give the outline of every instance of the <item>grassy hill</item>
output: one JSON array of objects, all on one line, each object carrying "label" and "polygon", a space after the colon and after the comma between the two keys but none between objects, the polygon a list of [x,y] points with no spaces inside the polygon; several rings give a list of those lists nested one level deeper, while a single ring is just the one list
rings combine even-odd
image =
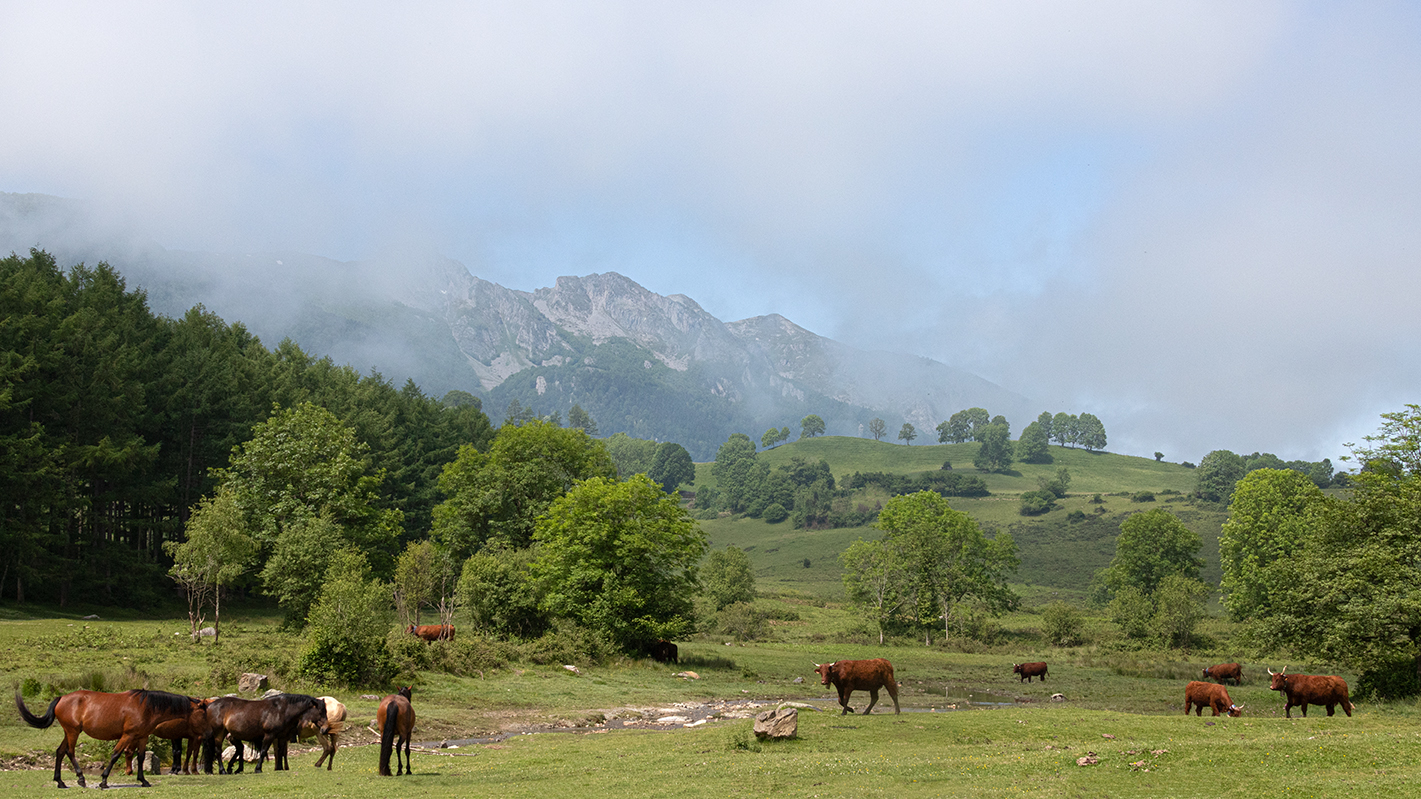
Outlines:
[{"label": "grassy hill", "polygon": [[[1092,576],[1112,559],[1120,522],[1131,513],[1162,506],[1171,511],[1203,539],[1204,580],[1216,583],[1219,579],[1218,536],[1227,512],[1213,503],[1197,503],[1186,496],[1194,487],[1194,471],[1180,465],[1138,457],[1051,446],[1051,464],[1015,463],[1007,474],[982,474],[970,465],[978,443],[908,446],[859,438],[830,436],[793,442],[759,453],[758,458],[774,468],[796,457],[827,461],[838,482],[857,471],[903,474],[938,470],[949,460],[955,471],[982,477],[992,494],[984,498],[950,498],[951,506],[968,514],[990,531],[1009,531],[1017,542],[1022,562],[1017,577],[1023,595],[1082,596]],[[761,587],[834,597],[842,595],[838,555],[856,539],[876,537],[877,531],[868,527],[821,530],[795,530],[788,521],[772,524],[757,519],[724,517],[700,521],[714,549],[734,545],[748,551]],[[1038,489],[1037,477],[1052,477],[1064,465],[1071,475],[1070,492],[1053,511],[1037,518],[1018,514],[1020,493]],[[708,463],[696,464],[696,486],[716,485]],[[1140,492],[1154,492],[1156,502],[1134,502],[1131,497]]]}]

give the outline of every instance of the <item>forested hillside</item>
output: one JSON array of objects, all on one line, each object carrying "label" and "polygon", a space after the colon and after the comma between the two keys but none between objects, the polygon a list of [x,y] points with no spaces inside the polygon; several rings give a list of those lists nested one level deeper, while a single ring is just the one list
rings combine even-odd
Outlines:
[{"label": "forested hillside", "polygon": [[406,539],[428,533],[436,497],[436,477],[461,444],[487,445],[494,431],[476,402],[452,408],[424,395],[412,382],[397,388],[378,374],[361,375],[351,368],[312,357],[287,340],[270,349],[238,323],[228,323],[197,306],[178,319],[153,315],[142,292],[129,290],[121,276],[105,265],[63,269],[43,251],[0,259],[0,452],[0,494],[4,502],[0,539],[0,598],[64,603],[71,600],[143,606],[172,590],[163,542],[181,540],[189,509],[214,489],[214,469],[228,466],[231,451],[277,410],[309,402],[326,409],[352,430],[362,452],[358,473],[372,488],[376,509],[395,512],[401,526],[384,559],[388,564]]}]

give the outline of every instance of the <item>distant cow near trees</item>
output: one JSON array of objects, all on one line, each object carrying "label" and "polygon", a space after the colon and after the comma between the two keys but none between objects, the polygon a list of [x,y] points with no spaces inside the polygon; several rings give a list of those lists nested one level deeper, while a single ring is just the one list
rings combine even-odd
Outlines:
[{"label": "distant cow near trees", "polygon": [[1242,675],[1241,665],[1237,663],[1225,663],[1204,668],[1202,677],[1206,680],[1212,679],[1222,683],[1229,679],[1233,680],[1235,685],[1241,685]]},{"label": "distant cow near trees", "polygon": [[1271,678],[1270,689],[1283,692],[1286,697],[1285,715],[1290,718],[1292,706],[1301,706],[1303,717],[1307,716],[1308,704],[1325,705],[1329,717],[1334,715],[1335,706],[1340,705],[1349,718],[1355,705],[1350,703],[1348,686],[1345,680],[1337,676],[1311,675],[1285,675],[1286,667],[1281,671],[1276,673],[1269,669]]},{"label": "distant cow near trees", "polygon": [[878,700],[879,688],[885,688],[893,701],[896,713],[900,713],[897,692],[897,685],[891,663],[883,658],[869,660],[847,660],[824,664],[815,664],[815,672],[821,676],[821,684],[826,686],[832,683],[838,691],[840,703],[843,709],[841,716],[853,712],[848,703],[850,695],[856,690],[868,690],[872,696],[868,706],[862,713],[868,715]]},{"label": "distant cow near trees", "polygon": [[427,642],[442,640],[452,640],[455,634],[455,625],[442,625],[411,625],[407,626],[407,632]]},{"label": "distant cow near trees", "polygon": [[1048,669],[1046,662],[1035,662],[1029,663],[1013,664],[1013,673],[1020,675],[1019,682],[1024,681],[1029,683],[1033,677],[1038,677],[1044,682],[1046,678]]},{"label": "distant cow near trees", "polygon": [[1237,717],[1241,715],[1241,706],[1234,705],[1223,685],[1199,681],[1190,681],[1186,687],[1185,716],[1189,715],[1192,706],[1196,716],[1202,715],[1202,711],[1206,706],[1211,708],[1215,717],[1225,712],[1229,717]]},{"label": "distant cow near trees", "polygon": [[648,654],[656,661],[662,663],[679,663],[679,657],[678,646],[674,643],[666,640],[659,640],[652,643],[648,646]]}]

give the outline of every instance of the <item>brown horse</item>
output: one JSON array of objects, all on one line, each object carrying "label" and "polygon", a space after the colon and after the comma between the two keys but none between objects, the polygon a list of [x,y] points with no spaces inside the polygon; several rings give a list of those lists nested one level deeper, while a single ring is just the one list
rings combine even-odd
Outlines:
[{"label": "brown horse", "polygon": [[[412,764],[410,758],[410,743],[415,717],[411,702],[412,687],[408,686],[402,688],[395,694],[385,697],[379,705],[376,722],[381,731],[381,743],[378,774],[384,776],[390,776],[389,763],[392,745],[397,759],[397,771],[395,775],[412,774]],[[404,745],[404,762],[401,764],[399,754],[400,742]]]},{"label": "brown horse", "polygon": [[[213,759],[217,760],[219,773],[231,773],[231,766],[236,763],[238,772],[243,770],[243,742],[251,742],[259,748],[260,753],[255,770],[259,774],[272,745],[277,743],[275,768],[279,771],[288,767],[284,757],[285,743],[295,738],[299,727],[308,721],[321,733],[329,733],[325,703],[311,696],[295,694],[280,694],[261,700],[249,700],[236,697],[222,697],[211,701],[208,708],[209,727],[204,739],[204,770],[211,773]],[[225,737],[232,738],[236,752],[231,762],[224,765],[220,757],[220,747]]]},{"label": "brown horse", "polygon": [[[208,700],[197,704],[186,718],[164,721],[155,727],[150,736],[171,741],[173,754],[172,774],[179,773],[179,762],[183,774],[198,774],[199,742],[206,733],[208,725],[207,714]],[[132,762],[133,757],[130,753],[126,758],[126,773],[133,774]],[[183,740],[188,741],[188,748],[185,757],[183,749]]]},{"label": "brown horse", "polygon": [[[118,758],[126,754],[140,754],[145,751],[148,738],[157,726],[167,721],[187,719],[195,712],[195,708],[206,705],[206,700],[157,691],[133,690],[121,693],[110,693],[80,690],[55,698],[43,717],[36,716],[26,709],[18,690],[14,698],[22,719],[31,727],[45,730],[58,720],[66,735],[56,751],[54,778],[59,788],[66,787],[61,777],[61,764],[67,754],[81,787],[86,787],[85,780],[75,757],[78,734],[82,732],[97,740],[116,740],[112,756],[102,773],[101,788],[106,788],[109,775]],[[143,773],[143,759],[138,757],[137,779],[145,788],[150,786]]]}]

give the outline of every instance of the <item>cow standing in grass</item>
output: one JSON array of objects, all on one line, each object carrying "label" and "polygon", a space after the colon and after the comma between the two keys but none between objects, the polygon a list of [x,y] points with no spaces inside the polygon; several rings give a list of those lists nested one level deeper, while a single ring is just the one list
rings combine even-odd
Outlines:
[{"label": "cow standing in grass", "polygon": [[1205,680],[1215,680],[1222,684],[1227,680],[1233,680],[1235,685],[1241,685],[1242,675],[1241,665],[1237,663],[1226,663],[1204,668],[1202,676]]},{"label": "cow standing in grass", "polygon": [[1019,682],[1024,681],[1030,683],[1033,677],[1039,677],[1043,683],[1047,675],[1047,664],[1044,662],[1036,662],[1032,663],[1013,664],[1013,673],[1020,675]]},{"label": "cow standing in grass", "polygon": [[455,634],[455,629],[453,625],[442,625],[411,625],[407,626],[407,632],[427,642],[442,640],[452,640]]},{"label": "cow standing in grass", "polygon": [[1229,717],[1237,717],[1241,715],[1241,707],[1233,703],[1223,685],[1199,681],[1190,681],[1186,687],[1185,716],[1189,715],[1192,706],[1197,717],[1202,715],[1202,711],[1206,706],[1211,708],[1215,717],[1225,712]]},{"label": "cow standing in grass", "polygon": [[1347,682],[1338,676],[1308,675],[1286,675],[1286,666],[1284,670],[1276,673],[1269,669],[1271,678],[1270,689],[1283,692],[1286,697],[1285,715],[1290,718],[1292,706],[1301,706],[1303,717],[1307,716],[1308,704],[1325,705],[1329,717],[1333,716],[1335,706],[1340,705],[1349,718],[1355,705],[1350,704]]},{"label": "cow standing in grass", "polygon": [[824,664],[816,664],[815,670],[821,677],[821,684],[826,686],[832,683],[838,691],[839,700],[843,709],[841,716],[853,712],[848,703],[850,695],[856,690],[868,690],[872,699],[862,714],[869,714],[878,700],[879,688],[885,688],[893,701],[896,713],[900,713],[897,692],[897,685],[891,663],[884,658],[868,660],[847,660]]}]

